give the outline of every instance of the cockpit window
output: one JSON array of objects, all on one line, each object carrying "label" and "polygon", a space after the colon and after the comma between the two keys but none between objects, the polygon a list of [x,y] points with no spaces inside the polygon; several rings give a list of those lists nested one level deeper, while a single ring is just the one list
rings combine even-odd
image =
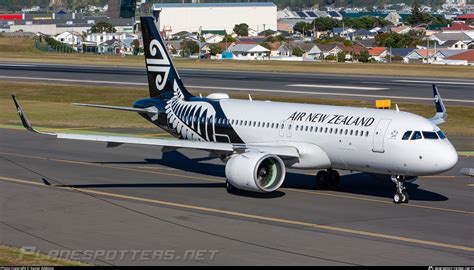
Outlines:
[{"label": "cockpit window", "polygon": [[423,131],[422,131],[424,139],[438,139],[438,137],[436,133],[435,132]]},{"label": "cockpit window", "polygon": [[412,132],[413,131],[406,131],[403,136],[402,139],[403,140],[408,140],[409,139]]},{"label": "cockpit window", "polygon": [[421,132],[417,131],[414,131],[412,137],[411,135],[411,140],[415,140],[422,139],[422,137]]},{"label": "cockpit window", "polygon": [[437,132],[437,133],[440,139],[445,139],[446,137],[444,133],[440,130],[438,131]]}]

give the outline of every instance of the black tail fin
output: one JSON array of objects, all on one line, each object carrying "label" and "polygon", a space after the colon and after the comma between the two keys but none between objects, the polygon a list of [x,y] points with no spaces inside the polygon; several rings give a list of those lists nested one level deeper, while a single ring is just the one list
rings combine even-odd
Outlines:
[{"label": "black tail fin", "polygon": [[140,17],[142,31],[144,51],[145,55],[150,97],[158,98],[169,99],[175,96],[186,99],[193,97],[185,88],[174,66],[158,30],[153,17]]}]

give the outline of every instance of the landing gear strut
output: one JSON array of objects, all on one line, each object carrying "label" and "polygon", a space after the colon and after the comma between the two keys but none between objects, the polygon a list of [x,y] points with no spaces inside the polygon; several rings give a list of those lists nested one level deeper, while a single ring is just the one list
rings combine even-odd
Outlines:
[{"label": "landing gear strut", "polygon": [[236,188],[230,183],[228,179],[226,179],[226,184],[225,182],[227,192],[230,193],[232,193],[236,191],[238,189]]},{"label": "landing gear strut", "polygon": [[391,180],[396,184],[396,191],[393,198],[394,203],[398,204],[403,203],[408,203],[409,199],[409,195],[404,186],[405,177],[401,176],[391,176]]},{"label": "landing gear strut", "polygon": [[335,188],[339,185],[340,181],[340,176],[338,172],[335,170],[329,169],[326,171],[321,170],[317,173],[316,178],[318,185],[323,188]]}]

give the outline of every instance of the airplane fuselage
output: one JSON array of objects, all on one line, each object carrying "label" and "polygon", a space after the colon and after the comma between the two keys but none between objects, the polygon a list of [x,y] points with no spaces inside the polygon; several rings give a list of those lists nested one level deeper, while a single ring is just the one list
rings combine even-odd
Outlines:
[{"label": "airplane fuselage", "polygon": [[[457,154],[454,148],[438,127],[425,118],[411,113],[399,111],[349,107],[231,99],[212,99],[195,97],[188,101],[173,99],[166,101],[150,98],[137,101],[133,106],[142,108],[156,106],[162,113],[155,121],[144,115],[147,119],[181,139],[239,144],[284,145],[296,146],[302,156],[297,160],[284,160],[287,167],[306,169],[321,169],[326,168],[350,170],[381,174],[414,176],[438,174],[452,168],[457,161]],[[411,137],[415,131],[420,132],[421,138]],[[406,140],[401,138],[409,131],[413,131]]]}]

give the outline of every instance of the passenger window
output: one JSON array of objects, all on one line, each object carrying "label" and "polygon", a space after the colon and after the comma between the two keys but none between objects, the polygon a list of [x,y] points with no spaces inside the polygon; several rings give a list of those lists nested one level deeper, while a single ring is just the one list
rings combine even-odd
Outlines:
[{"label": "passenger window", "polygon": [[422,139],[422,135],[421,132],[417,131],[414,131],[412,136],[411,139],[411,140],[415,140]]},{"label": "passenger window", "polygon": [[295,131],[298,131],[299,129],[299,125],[296,125],[295,127]]},{"label": "passenger window", "polygon": [[357,136],[358,136],[358,130],[356,130],[354,135]]},{"label": "passenger window", "polygon": [[[275,128],[277,128],[278,130],[279,124],[277,124],[279,123],[275,124]],[[282,123],[282,129],[284,127]]]},{"label": "passenger window", "polygon": [[436,133],[434,132],[422,131],[422,132],[424,139],[438,139],[438,137]]},{"label": "passenger window", "polygon": [[403,136],[402,139],[403,140],[408,140],[409,139],[411,134],[412,134],[412,131],[406,131]]},{"label": "passenger window", "polygon": [[369,131],[366,131],[366,137],[370,136],[369,135]]},{"label": "passenger window", "polygon": [[350,130],[350,134],[352,137],[353,133],[353,130]]},{"label": "passenger window", "polygon": [[440,130],[438,131],[437,132],[437,133],[440,139],[445,139],[446,137],[444,133]]},{"label": "passenger window", "polygon": [[348,133],[348,130],[346,128],[345,130],[345,135],[349,134]]},{"label": "passenger window", "polygon": [[305,126],[305,131],[307,132],[309,127],[307,126]]},{"label": "passenger window", "polygon": [[328,132],[328,128],[326,127],[324,131],[324,133],[327,133]]}]

